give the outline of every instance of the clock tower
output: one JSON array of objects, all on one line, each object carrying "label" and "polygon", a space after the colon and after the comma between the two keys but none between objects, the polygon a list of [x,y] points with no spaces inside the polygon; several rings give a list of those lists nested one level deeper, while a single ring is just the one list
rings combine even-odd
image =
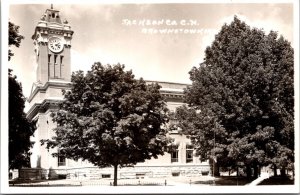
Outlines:
[{"label": "clock tower", "polygon": [[61,20],[59,11],[54,9],[51,6],[51,9],[47,9],[44,14],[40,19],[35,29],[34,33],[32,37],[34,45],[34,49],[36,56],[37,66],[37,84],[44,84],[49,81],[53,80],[57,80],[70,81],[70,55],[71,41],[73,33],[70,26],[66,20],[63,21]]},{"label": "clock tower", "polygon": [[46,149],[45,145],[41,146],[41,140],[46,139],[50,139],[54,134],[53,130],[56,126],[53,122],[51,116],[52,111],[58,108],[58,103],[63,100],[62,90],[69,89],[71,84],[70,80],[71,76],[71,53],[70,51],[73,32],[67,20],[62,20],[61,17],[60,12],[52,7],[46,10],[39,20],[32,36],[37,65],[36,74],[36,80],[32,86],[31,93],[28,99],[30,107],[27,113],[27,118],[36,121],[37,127],[34,135],[31,139],[34,141],[34,145],[31,151],[31,167],[39,169],[47,170],[61,166],[66,166],[66,162],[65,158],[63,163],[58,164],[59,158],[53,156],[50,154],[58,150],[56,149]]}]

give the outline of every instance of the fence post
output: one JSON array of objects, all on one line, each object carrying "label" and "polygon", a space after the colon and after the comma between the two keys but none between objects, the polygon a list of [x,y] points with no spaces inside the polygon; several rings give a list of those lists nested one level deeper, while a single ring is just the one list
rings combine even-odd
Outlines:
[{"label": "fence post", "polygon": [[165,180],[165,187],[167,184],[167,180]]}]

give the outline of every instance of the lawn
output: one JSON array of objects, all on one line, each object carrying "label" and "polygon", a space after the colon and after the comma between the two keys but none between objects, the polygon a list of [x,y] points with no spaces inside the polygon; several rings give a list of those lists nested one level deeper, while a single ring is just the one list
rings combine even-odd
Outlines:
[{"label": "lawn", "polygon": [[291,179],[288,177],[273,176],[269,178],[264,180],[260,183],[257,185],[294,185],[294,179]]},{"label": "lawn", "polygon": [[[255,178],[240,177],[232,176],[219,176],[221,177],[217,177],[216,176],[215,185],[224,186],[222,185],[227,186],[227,185],[230,186],[237,185],[242,186],[247,184],[253,181]],[[207,180],[205,181],[194,181],[193,184],[203,184],[214,185],[214,184],[213,180]]]},{"label": "lawn", "polygon": [[[17,180],[9,181],[9,185],[11,186],[18,187],[62,187],[73,186],[71,187],[80,186],[111,186],[113,182],[113,179],[88,180],[76,180],[62,179],[59,179],[55,180]],[[160,186],[169,185],[171,184],[165,183],[165,179],[151,178],[149,179],[118,179],[118,185],[121,186]]]},{"label": "lawn", "polygon": [[[255,178],[250,178],[239,176],[240,177],[232,176],[224,176],[216,177],[214,182],[214,178],[209,176],[202,176],[198,177],[189,178],[181,177],[175,178],[177,177],[165,178],[151,178],[139,180],[135,179],[118,179],[118,185],[123,186],[153,186],[176,185],[181,183],[184,184],[201,185],[232,186],[243,186],[248,184],[252,182]],[[78,180],[42,180],[38,181],[20,180],[10,181],[10,186],[38,187],[49,186],[108,186],[112,184],[112,179],[106,179],[102,180],[88,180],[84,181]],[[264,180],[258,185],[293,185],[295,180],[292,180],[288,177],[271,177]],[[165,185],[165,181],[167,182]]]}]

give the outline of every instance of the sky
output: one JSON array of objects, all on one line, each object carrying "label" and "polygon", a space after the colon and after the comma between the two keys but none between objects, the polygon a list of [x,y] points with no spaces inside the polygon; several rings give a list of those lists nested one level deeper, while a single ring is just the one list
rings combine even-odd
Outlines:
[{"label": "sky", "polygon": [[[71,71],[82,70],[89,70],[94,62],[100,62],[104,64],[114,64],[119,63],[125,65],[126,70],[132,70],[137,79],[142,77],[146,80],[176,82],[190,84],[189,72],[193,66],[197,66],[203,61],[205,48],[211,44],[216,34],[225,22],[230,23],[236,15],[252,27],[262,28],[267,34],[270,30],[277,31],[293,44],[293,4],[280,4],[276,3],[270,4],[255,3],[249,4],[201,3],[177,4],[173,3],[161,4],[148,3],[144,4],[105,4],[96,3],[92,4],[54,4],[54,9],[59,10],[62,19],[67,19],[74,32],[72,42],[71,55]],[[32,37],[36,25],[46,9],[50,8],[50,4],[10,4],[8,12],[9,21],[20,26],[20,34],[25,37],[19,48],[12,47],[14,55],[8,65],[22,84],[25,97],[29,97],[32,85],[36,80],[36,64]],[[176,33],[173,29],[183,29]],[[192,33],[195,29],[198,33]]]}]

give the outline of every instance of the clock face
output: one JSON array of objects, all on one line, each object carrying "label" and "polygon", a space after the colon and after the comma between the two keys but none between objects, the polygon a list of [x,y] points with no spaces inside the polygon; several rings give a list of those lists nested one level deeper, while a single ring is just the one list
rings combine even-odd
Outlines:
[{"label": "clock face", "polygon": [[63,45],[61,39],[57,37],[52,37],[49,39],[48,46],[48,47],[52,52],[57,53],[61,52],[63,49]]}]

